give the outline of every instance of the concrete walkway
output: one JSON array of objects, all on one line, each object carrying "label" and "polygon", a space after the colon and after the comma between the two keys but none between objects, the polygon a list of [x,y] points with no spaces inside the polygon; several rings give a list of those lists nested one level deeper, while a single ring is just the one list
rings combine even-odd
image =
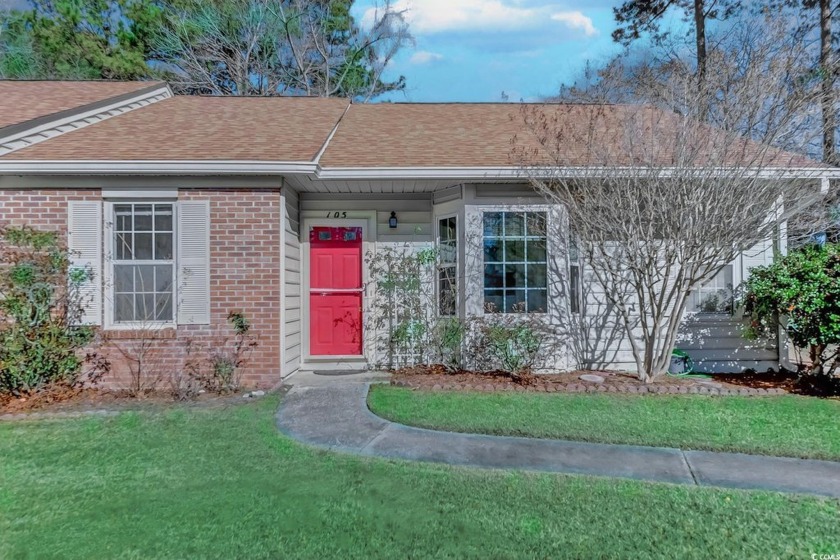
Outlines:
[{"label": "concrete walkway", "polygon": [[309,375],[289,379],[290,389],[277,415],[277,425],[281,431],[302,442],[318,447],[361,455],[443,463],[455,465],[593,475],[685,484],[824,495],[840,499],[840,462],[795,459],[638,446],[602,444],[528,438],[463,434],[414,428],[387,421],[373,414],[365,404],[371,376],[351,376],[328,380]]}]

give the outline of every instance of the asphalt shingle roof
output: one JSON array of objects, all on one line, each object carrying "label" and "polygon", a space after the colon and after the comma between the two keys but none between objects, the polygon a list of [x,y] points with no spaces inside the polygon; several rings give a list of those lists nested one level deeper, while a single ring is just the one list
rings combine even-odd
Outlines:
[{"label": "asphalt shingle roof", "polygon": [[[481,103],[408,103],[350,104],[348,100],[307,97],[232,97],[174,96],[4,155],[2,160],[61,161],[220,161],[312,162],[317,160],[323,168],[469,168],[514,167],[524,163],[575,166],[630,165],[675,166],[682,155],[675,148],[697,150],[694,162],[710,161],[730,165],[746,162],[755,164],[755,153],[770,167],[822,167],[805,156],[780,151],[760,149],[758,144],[740,139],[721,141],[722,132],[700,125],[692,127],[680,116],[651,107],[627,105]],[[10,122],[137,88],[148,87],[150,82],[0,82],[1,107],[6,121]],[[536,139],[542,126],[552,131],[551,142],[541,145]],[[693,134],[689,139],[677,139],[687,131]]]},{"label": "asphalt shingle roof", "polygon": [[314,160],[348,104],[347,100],[294,97],[221,97],[175,96],[8,154],[4,159],[33,160],[239,160],[305,162]]},{"label": "asphalt shingle roof", "polygon": [[162,86],[163,82],[154,82],[78,81],[13,81],[1,80],[0,85],[0,129],[69,110],[79,108],[125,94],[145,89],[157,85]]}]

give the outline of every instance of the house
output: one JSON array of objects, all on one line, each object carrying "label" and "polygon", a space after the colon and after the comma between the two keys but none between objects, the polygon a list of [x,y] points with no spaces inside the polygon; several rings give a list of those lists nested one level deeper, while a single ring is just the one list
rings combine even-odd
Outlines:
[{"label": "house", "polygon": [[[549,205],[526,184],[510,157],[511,139],[523,129],[514,104],[354,104],[341,99],[175,97],[164,82],[46,82],[4,81],[0,83],[0,222],[66,231],[77,264],[92,268],[96,277],[85,289],[89,297],[84,319],[118,340],[132,341],[153,326],[164,367],[178,367],[185,340],[204,340],[223,329],[230,311],[242,312],[251,322],[260,341],[251,358],[245,380],[251,386],[269,386],[302,368],[364,367],[379,360],[362,316],[372,286],[364,255],[383,247],[405,244],[418,247],[446,244],[452,257],[439,270],[456,284],[453,312],[464,318],[489,313],[532,312],[560,326],[593,304],[562,225],[562,210]],[[780,365],[779,341],[748,342],[741,337],[739,320],[708,305],[719,291],[738,284],[753,266],[770,261],[777,238],[744,253],[699,293],[681,345],[704,370],[766,369]],[[545,367],[563,369],[587,366],[618,369],[634,367],[625,341],[584,330],[557,330],[559,347]],[[803,157],[802,176],[822,180],[834,171],[811,169]],[[113,355],[115,378],[126,375],[126,365]],[[353,320],[336,323],[336,317],[350,314]],[[575,352],[583,346],[591,350],[585,357]]]}]

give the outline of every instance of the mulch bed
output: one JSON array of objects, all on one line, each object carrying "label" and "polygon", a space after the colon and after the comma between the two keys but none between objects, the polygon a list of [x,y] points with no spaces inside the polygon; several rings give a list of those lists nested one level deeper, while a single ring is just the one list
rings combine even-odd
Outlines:
[{"label": "mulch bed", "polygon": [[[490,372],[482,373],[463,371],[451,373],[438,366],[418,366],[395,371],[390,384],[397,386],[436,391],[444,390],[494,392],[505,391],[559,393],[692,394],[717,395],[765,396],[798,392],[796,374],[716,374],[705,377],[664,377],[651,384],[641,383],[634,375],[615,371],[579,371],[551,374],[515,376],[505,372]],[[603,378],[603,382],[593,382],[580,379],[582,375],[594,375]]]},{"label": "mulch bed", "polygon": [[712,376],[715,380],[733,385],[762,389],[773,388],[779,388],[791,393],[800,393],[799,376],[793,372],[778,372],[768,371],[764,372],[748,371],[740,373],[716,374]]},{"label": "mulch bed", "polygon": [[251,394],[246,391],[231,394],[201,393],[193,399],[182,401],[176,401],[170,392],[164,391],[151,392],[140,395],[132,395],[124,391],[89,388],[54,387],[26,397],[20,398],[0,395],[0,420],[12,420],[52,416],[59,417],[70,417],[87,414],[106,414],[126,410],[151,409],[175,405],[208,406],[235,404],[252,400],[244,397]]}]

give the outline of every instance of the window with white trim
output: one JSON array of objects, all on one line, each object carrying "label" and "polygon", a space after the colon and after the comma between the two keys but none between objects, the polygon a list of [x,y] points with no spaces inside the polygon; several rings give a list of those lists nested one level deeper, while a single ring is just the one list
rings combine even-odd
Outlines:
[{"label": "window with white trim", "polygon": [[458,296],[457,275],[457,218],[453,216],[438,220],[438,244],[439,252],[438,275],[438,310],[440,316],[453,316],[457,314],[457,300]]},{"label": "window with white trim", "polygon": [[111,277],[113,286],[113,324],[175,323],[175,251],[174,203],[117,203],[113,204],[113,244]]},{"label": "window with white trim", "polygon": [[545,313],[547,309],[547,259],[546,212],[487,212],[483,213],[484,307],[485,313]]},{"label": "window with white trim", "polygon": [[704,283],[690,294],[688,305],[688,310],[700,313],[732,313],[734,305],[733,282],[734,266],[730,264],[723,267],[716,276]]}]

